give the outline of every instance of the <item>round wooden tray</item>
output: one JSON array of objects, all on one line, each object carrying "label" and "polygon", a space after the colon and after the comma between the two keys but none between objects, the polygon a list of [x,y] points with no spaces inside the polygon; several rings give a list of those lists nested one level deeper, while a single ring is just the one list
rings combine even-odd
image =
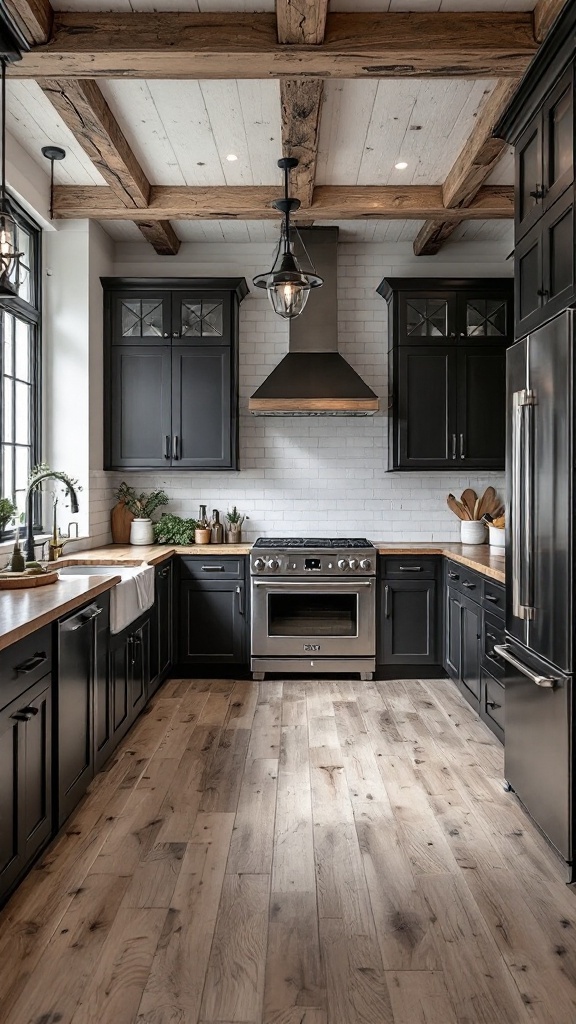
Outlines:
[{"label": "round wooden tray", "polygon": [[10,576],[0,576],[0,590],[5,589],[21,589],[32,588],[51,584],[57,582],[59,575],[57,571],[49,571],[45,573],[36,575],[27,575],[23,573],[15,573]]}]

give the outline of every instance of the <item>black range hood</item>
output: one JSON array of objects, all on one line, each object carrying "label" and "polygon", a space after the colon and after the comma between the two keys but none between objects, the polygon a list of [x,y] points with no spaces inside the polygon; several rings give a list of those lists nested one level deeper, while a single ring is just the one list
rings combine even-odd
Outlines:
[{"label": "black range hood", "polygon": [[301,315],[289,322],[289,352],[249,399],[249,411],[255,415],[283,416],[324,415],[357,416],[375,415],[379,406],[378,397],[337,350],[338,331],[337,318],[337,249],[338,227],[304,229],[300,232],[317,271],[324,279],[324,285],[314,291]]}]

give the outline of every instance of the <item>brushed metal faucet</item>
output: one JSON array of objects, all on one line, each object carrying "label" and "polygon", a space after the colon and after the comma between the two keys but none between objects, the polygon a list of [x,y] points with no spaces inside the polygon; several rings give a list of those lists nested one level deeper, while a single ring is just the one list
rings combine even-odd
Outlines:
[{"label": "brushed metal faucet", "polygon": [[33,492],[39,485],[47,479],[54,479],[65,485],[67,494],[70,496],[71,510],[72,514],[78,513],[79,509],[79,505],[76,492],[66,475],[58,471],[48,470],[37,475],[27,489],[25,501],[26,505],[26,518],[27,524],[26,547],[26,561],[34,561],[35,557],[34,549],[33,520]]}]

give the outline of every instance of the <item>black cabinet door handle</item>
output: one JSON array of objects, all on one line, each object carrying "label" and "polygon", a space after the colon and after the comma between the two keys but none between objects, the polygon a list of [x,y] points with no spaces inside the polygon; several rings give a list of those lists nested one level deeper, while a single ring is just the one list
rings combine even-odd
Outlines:
[{"label": "black cabinet door handle", "polygon": [[501,705],[494,701],[486,701],[486,706],[493,709],[493,710],[501,708]]},{"label": "black cabinet door handle", "polygon": [[399,566],[399,571],[402,572],[418,572],[422,571],[421,567],[419,566]]},{"label": "black cabinet door handle", "polygon": [[497,603],[499,602],[499,598],[493,595],[487,594],[485,594],[485,599],[493,603]]},{"label": "black cabinet door handle", "polygon": [[29,721],[35,716],[39,713],[39,708],[32,706],[27,706],[21,709],[20,709],[11,716],[12,719],[19,721]]},{"label": "black cabinet door handle", "polygon": [[180,458],[178,449],[179,439],[179,435],[173,435],[173,458],[176,462]]},{"label": "black cabinet door handle", "polygon": [[465,442],[464,435],[462,432],[460,435],[460,458],[461,460],[465,459]]},{"label": "black cabinet door handle", "polygon": [[200,569],[205,572],[224,572],[226,568],[222,565],[212,565],[208,566],[204,565]]},{"label": "black cabinet door handle", "polygon": [[475,589],[476,585],[467,581],[463,581],[462,585],[467,588],[470,589]]},{"label": "black cabinet door handle", "polygon": [[543,199],[546,194],[546,190],[544,186],[540,184],[536,184],[535,189],[530,191],[530,196],[536,199],[537,202]]},{"label": "black cabinet door handle", "polygon": [[165,447],[164,458],[169,461],[171,457],[170,439],[170,435],[165,435]]},{"label": "black cabinet door handle", "polygon": [[236,588],[236,592],[238,599],[238,610],[240,615],[244,616],[243,592],[242,587],[238,586]]},{"label": "black cabinet door handle", "polygon": [[388,618],[390,617],[389,602],[389,597],[390,589],[387,584],[385,587],[385,617]]},{"label": "black cabinet door handle", "polygon": [[48,660],[46,652],[36,652],[31,658],[17,666],[15,666],[15,672],[18,674],[27,674],[33,671]]},{"label": "black cabinet door handle", "polygon": [[457,456],[456,450],[457,444],[457,438],[455,433],[454,432],[451,436],[452,440],[452,460],[456,460]]},{"label": "black cabinet door handle", "polygon": [[170,572],[170,565],[159,572],[159,576],[162,578],[166,578],[169,574]]}]

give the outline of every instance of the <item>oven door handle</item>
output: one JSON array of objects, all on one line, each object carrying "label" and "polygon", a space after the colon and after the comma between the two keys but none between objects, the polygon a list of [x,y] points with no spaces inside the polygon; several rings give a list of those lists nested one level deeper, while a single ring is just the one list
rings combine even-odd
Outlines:
[{"label": "oven door handle", "polygon": [[259,579],[252,579],[253,586],[261,587],[273,588],[285,591],[295,588],[318,589],[324,590],[328,589],[355,589],[367,587],[372,587],[374,582],[372,579],[368,580],[347,581],[337,582],[330,579],[324,583],[317,581],[308,581],[278,582],[273,580]]}]

